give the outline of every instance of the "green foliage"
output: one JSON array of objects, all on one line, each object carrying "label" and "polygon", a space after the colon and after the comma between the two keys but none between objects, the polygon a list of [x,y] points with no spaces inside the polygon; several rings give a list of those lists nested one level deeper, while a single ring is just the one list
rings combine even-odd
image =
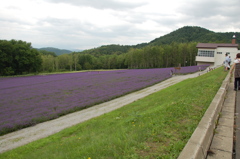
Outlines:
[{"label": "green foliage", "polygon": [[116,54],[118,55],[124,53],[125,53],[131,48],[133,47],[128,45],[123,46],[125,45],[117,45],[114,44],[110,45],[104,45],[100,47],[92,49],[82,51],[81,53],[84,54],[89,54],[99,57],[97,56],[108,55]]},{"label": "green foliage", "polygon": [[1,76],[6,75],[17,75],[25,73],[29,73],[33,72],[35,73],[39,71],[40,70],[42,61],[38,51],[37,50],[32,48],[30,43],[25,42],[20,40],[19,41],[15,40],[5,41],[7,40],[0,40],[0,74]]},{"label": "green foliage", "polygon": [[66,129],[56,134],[10,151],[0,154],[0,158],[16,159],[19,158],[52,158],[76,158],[85,159],[89,157],[102,159],[109,158],[114,158],[118,159],[127,158],[141,159],[146,158],[177,158],[179,154],[191,136],[222,83],[227,74],[220,68],[196,78],[186,80],[134,102],[114,111],[95,118]]},{"label": "green foliage", "polygon": [[42,69],[43,72],[63,71],[72,70],[78,71],[82,69],[84,70],[97,69],[125,69],[129,68],[133,69],[146,68],[155,68],[172,67],[180,65],[183,66],[188,66],[195,65],[195,58],[197,51],[196,47],[197,43],[192,42],[190,43],[172,43],[168,45],[154,46],[147,46],[143,48],[131,48],[128,52],[121,54],[103,55],[98,57],[90,54],[74,53],[69,54],[65,54],[55,57],[51,55],[42,55],[43,64]]},{"label": "green foliage", "polygon": [[58,56],[54,53],[56,52],[52,52],[44,50],[39,50],[39,52],[43,55],[50,55],[55,57]]},{"label": "green foliage", "polygon": [[142,49],[132,49],[128,52],[126,56],[126,60],[125,60],[128,66],[128,68],[155,68],[172,67],[181,65],[182,66],[188,66],[195,65],[195,58],[197,51],[196,45],[197,43],[192,42],[190,43],[172,43],[169,45],[153,46],[149,46],[145,47]]}]

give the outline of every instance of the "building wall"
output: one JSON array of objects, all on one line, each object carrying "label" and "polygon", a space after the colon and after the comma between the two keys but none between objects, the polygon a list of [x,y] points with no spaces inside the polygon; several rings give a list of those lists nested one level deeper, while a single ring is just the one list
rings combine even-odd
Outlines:
[{"label": "building wall", "polygon": [[214,57],[210,57],[196,56],[196,59],[197,65],[210,64],[212,66],[217,66],[222,65],[225,59],[225,54],[228,53],[229,53],[229,57],[230,56],[232,61],[234,61],[235,58],[237,53],[240,53],[240,50],[236,49],[238,48],[223,47],[219,47],[215,49],[197,49],[199,50],[203,50],[214,51]]},{"label": "building wall", "polygon": [[[215,56],[215,64],[213,65],[217,66],[222,65],[225,59],[225,55],[227,52],[229,57],[230,56],[232,61],[234,61],[235,58],[237,53],[238,53],[238,49],[236,48],[231,48],[219,47],[216,49]],[[223,54],[218,54],[216,53],[220,52]]]},{"label": "building wall", "polygon": [[213,62],[198,62],[197,65],[210,65],[211,68],[212,66],[213,68],[214,64]]},{"label": "building wall", "polygon": [[201,49],[198,49],[198,54],[200,50],[201,52],[201,50],[208,51],[214,51],[214,57],[210,57],[200,56],[196,56],[195,62],[196,60],[197,64],[197,65],[201,65],[210,64],[210,67],[212,67],[216,64],[215,63],[216,49],[210,49],[205,48]]}]

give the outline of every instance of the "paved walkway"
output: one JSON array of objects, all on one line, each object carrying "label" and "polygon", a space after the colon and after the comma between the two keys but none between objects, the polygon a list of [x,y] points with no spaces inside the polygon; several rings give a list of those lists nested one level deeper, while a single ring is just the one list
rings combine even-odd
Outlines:
[{"label": "paved walkway", "polygon": [[0,153],[10,150],[31,142],[51,135],[60,131],[64,129],[85,121],[90,119],[112,111],[146,96],[182,81],[189,78],[194,78],[207,72],[206,70],[199,73],[199,72],[193,74],[177,76],[173,76],[172,78],[166,80],[155,85],[136,92],[132,93],[110,101],[105,103],[100,104],[68,115],[53,120],[38,124],[34,126],[10,133],[0,137]]},{"label": "paved walkway", "polygon": [[235,103],[236,91],[234,91],[233,86],[233,79],[231,79],[229,84],[225,98],[222,108],[220,115],[219,113],[219,118],[217,126],[214,132],[214,136],[211,144],[208,153],[207,159],[230,159],[234,158],[233,147],[234,131],[235,107]]}]

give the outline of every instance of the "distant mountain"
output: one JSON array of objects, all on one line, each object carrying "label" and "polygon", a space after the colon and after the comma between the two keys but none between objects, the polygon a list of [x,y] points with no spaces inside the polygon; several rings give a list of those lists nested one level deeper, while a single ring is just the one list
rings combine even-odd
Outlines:
[{"label": "distant mountain", "polygon": [[53,52],[57,55],[68,54],[72,52],[73,52],[73,51],[62,49],[55,48],[51,47],[43,47],[45,48],[41,48],[37,50],[44,50],[49,52]]},{"label": "distant mountain", "polygon": [[231,43],[232,37],[234,35],[236,35],[236,41],[240,43],[240,32],[233,32],[217,33],[201,27],[195,26],[185,26],[183,27],[178,29],[170,33],[163,36],[157,38],[153,40],[148,43],[144,43],[135,45],[118,45],[114,44],[101,46],[97,48],[82,51],[82,53],[89,54],[96,56],[126,53],[129,49],[134,48],[142,48],[148,46],[155,46],[167,44],[171,44],[172,42],[181,43],[195,42],[208,43]]}]

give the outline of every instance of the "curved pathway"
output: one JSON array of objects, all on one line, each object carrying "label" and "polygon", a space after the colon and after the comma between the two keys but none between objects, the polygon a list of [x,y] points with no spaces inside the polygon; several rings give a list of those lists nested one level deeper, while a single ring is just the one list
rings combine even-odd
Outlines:
[{"label": "curved pathway", "polygon": [[60,117],[56,119],[41,123],[31,127],[25,128],[21,130],[17,131],[1,136],[0,137],[0,153],[13,149],[31,142],[51,135],[60,131],[64,129],[85,121],[90,119],[112,111],[146,96],[182,81],[189,78],[194,78],[207,72],[207,68],[205,71],[199,72],[192,74],[178,76],[174,76],[171,78],[154,85],[141,90],[121,97],[89,108],[73,113]]}]

